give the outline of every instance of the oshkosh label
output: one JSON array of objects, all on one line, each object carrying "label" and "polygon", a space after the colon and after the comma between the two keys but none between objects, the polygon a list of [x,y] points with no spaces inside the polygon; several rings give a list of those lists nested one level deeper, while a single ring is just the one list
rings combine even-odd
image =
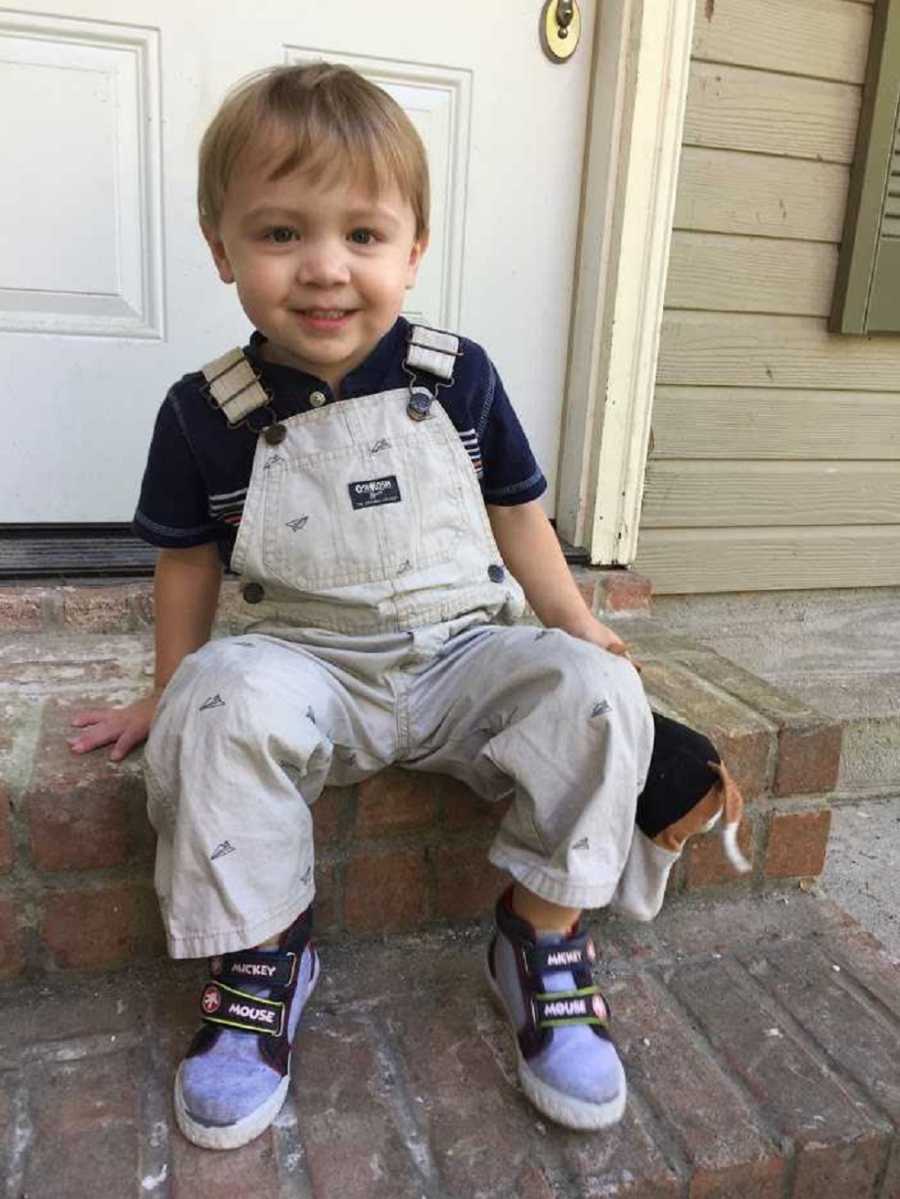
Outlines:
[{"label": "oshkosh label", "polygon": [[356,509],[361,509],[379,505],[400,502],[401,498],[396,476],[388,476],[382,478],[364,481],[352,482],[348,486],[352,507]]}]

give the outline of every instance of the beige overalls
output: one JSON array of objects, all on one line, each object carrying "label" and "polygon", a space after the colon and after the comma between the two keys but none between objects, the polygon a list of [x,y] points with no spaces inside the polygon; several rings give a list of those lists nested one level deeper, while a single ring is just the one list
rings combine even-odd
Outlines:
[{"label": "beige overalls", "polygon": [[[455,776],[488,801],[511,800],[489,858],[540,897],[572,907],[604,907],[616,893],[632,845],[636,798],[645,781],[652,747],[652,719],[639,677],[629,661],[558,631],[512,624],[523,612],[522,590],[501,563],[471,460],[434,391],[451,377],[458,343],[449,335],[416,327],[406,361],[411,387],[333,403],[270,425],[260,434],[231,566],[242,576],[246,632],[209,643],[183,660],[162,697],[147,747],[148,810],[158,836],[156,884],[173,957],[214,955],[254,945],[284,929],[313,900],[313,844],[310,808],[326,785],[354,784],[391,765]],[[269,401],[240,350],[204,368],[212,397],[233,425]]]}]

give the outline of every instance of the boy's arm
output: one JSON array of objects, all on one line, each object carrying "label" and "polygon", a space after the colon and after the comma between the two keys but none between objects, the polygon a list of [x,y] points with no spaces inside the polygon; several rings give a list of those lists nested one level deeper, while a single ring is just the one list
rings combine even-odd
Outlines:
[{"label": "boy's arm", "polygon": [[509,506],[486,505],[492,531],[505,564],[520,583],[534,612],[545,626],[558,628],[623,656],[628,656],[625,644],[618,635],[593,616],[579,591],[563,555],[556,535],[538,500],[519,505]]},{"label": "boy's arm", "polygon": [[203,645],[209,638],[218,600],[222,570],[217,548],[213,543],[185,549],[160,549],[154,576],[155,639],[156,652],[154,686],[150,694],[124,707],[79,712],[73,719],[73,726],[87,731],[69,739],[70,749],[79,754],[113,743],[110,759],[119,761],[146,738],[162,692],[183,658]]}]

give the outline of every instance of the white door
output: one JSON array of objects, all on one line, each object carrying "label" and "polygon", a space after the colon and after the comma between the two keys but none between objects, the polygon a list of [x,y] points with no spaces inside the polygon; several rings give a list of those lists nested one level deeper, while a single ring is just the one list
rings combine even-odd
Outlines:
[{"label": "white door", "polygon": [[484,343],[496,361],[551,486],[547,505],[552,514],[562,406],[588,93],[594,0],[582,0],[583,30],[580,49],[565,66],[550,63],[537,36],[542,0],[329,0],[232,0],[54,0],[52,17],[43,0],[25,0],[15,9],[0,10],[0,141],[3,181],[0,196],[0,522],[82,523],[128,521],[133,513],[152,422],[165,390],[176,378],[245,339],[249,331],[232,289],[218,283],[195,221],[196,150],[201,133],[227,88],[242,75],[268,64],[312,58],[346,61],[390,91],[409,111],[428,147],[433,179],[432,243],[407,311],[431,324],[461,331]]}]

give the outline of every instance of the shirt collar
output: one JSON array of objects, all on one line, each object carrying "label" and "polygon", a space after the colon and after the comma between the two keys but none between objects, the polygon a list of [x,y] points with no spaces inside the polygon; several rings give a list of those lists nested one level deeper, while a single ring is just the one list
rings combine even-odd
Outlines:
[{"label": "shirt collar", "polygon": [[[399,317],[394,325],[375,346],[363,362],[346,375],[340,388],[340,397],[345,399],[375,393],[400,385],[389,378],[398,371],[405,358],[410,326],[403,317]],[[267,339],[258,331],[254,331],[244,352],[258,373],[277,388],[279,384],[311,390],[331,390],[324,381],[309,373],[293,367],[269,362],[262,358],[261,348]]]}]

